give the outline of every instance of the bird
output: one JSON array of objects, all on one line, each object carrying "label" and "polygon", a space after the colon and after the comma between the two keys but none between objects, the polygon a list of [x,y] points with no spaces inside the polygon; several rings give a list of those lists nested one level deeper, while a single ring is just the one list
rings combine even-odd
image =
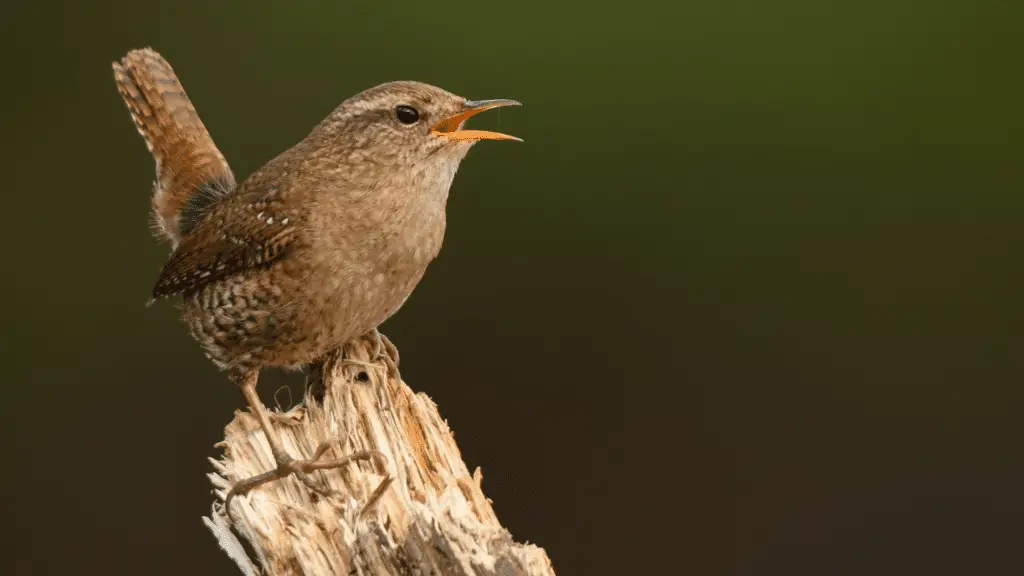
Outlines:
[{"label": "bird", "polygon": [[377,85],[345,99],[301,140],[238,183],[167,60],[150,48],[132,50],[112,65],[115,84],[156,164],[151,213],[157,237],[169,242],[172,250],[152,289],[152,301],[181,296],[183,321],[208,358],[238,386],[265,434],[275,461],[273,470],[233,483],[225,501],[230,513],[230,499],[269,482],[325,468],[324,462],[296,459],[287,453],[256,390],[260,371],[271,367],[298,368],[314,364],[349,341],[369,334],[398,378],[395,347],[376,329],[403,306],[442,247],[449,190],[462,160],[476,143],[485,140],[523,141],[512,135],[464,127],[471,117],[494,108],[521,105],[510,99],[470,100],[421,81],[396,81]]}]

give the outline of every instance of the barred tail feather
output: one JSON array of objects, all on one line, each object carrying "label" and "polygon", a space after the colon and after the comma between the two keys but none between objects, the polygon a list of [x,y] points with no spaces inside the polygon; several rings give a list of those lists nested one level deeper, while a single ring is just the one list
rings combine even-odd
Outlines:
[{"label": "barred tail feather", "polygon": [[235,188],[235,178],[229,166],[210,136],[169,63],[155,51],[148,48],[130,51],[122,60],[112,65],[116,85],[125,102],[138,129],[156,162],[156,173],[152,201],[153,215],[159,235],[168,239],[174,248],[211,203]]}]

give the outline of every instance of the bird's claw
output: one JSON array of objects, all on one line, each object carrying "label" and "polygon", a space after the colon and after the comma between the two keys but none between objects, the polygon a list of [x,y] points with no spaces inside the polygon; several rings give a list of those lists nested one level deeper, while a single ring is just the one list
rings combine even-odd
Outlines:
[{"label": "bird's claw", "polygon": [[383,359],[388,372],[388,376],[397,383],[401,382],[401,377],[398,369],[399,355],[397,347],[392,343],[388,337],[383,334],[375,327],[370,333],[370,337],[374,339],[375,343],[373,358],[374,361]]},{"label": "bird's claw", "polygon": [[330,446],[337,444],[340,439],[334,438],[322,442],[311,459],[294,459],[288,456],[282,457],[275,469],[237,482],[230,489],[225,498],[225,508],[230,519],[234,522],[235,518],[230,505],[233,498],[245,494],[262,485],[285,478],[294,474],[304,483],[311,492],[323,497],[332,496],[335,492],[328,487],[318,486],[309,475],[314,471],[338,468],[357,460],[367,460],[375,457],[385,459],[381,453],[373,450],[367,450],[356,452],[334,460],[320,460]]}]

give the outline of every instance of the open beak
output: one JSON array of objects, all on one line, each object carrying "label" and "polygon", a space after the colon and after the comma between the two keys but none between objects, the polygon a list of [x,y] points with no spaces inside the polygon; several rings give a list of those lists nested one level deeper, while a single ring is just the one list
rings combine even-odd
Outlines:
[{"label": "open beak", "polygon": [[496,132],[477,130],[465,130],[461,128],[469,118],[486,110],[506,106],[520,106],[518,101],[506,99],[493,99],[476,101],[468,100],[464,102],[463,110],[437,123],[431,130],[433,134],[453,140],[510,140],[523,142],[520,138]]}]

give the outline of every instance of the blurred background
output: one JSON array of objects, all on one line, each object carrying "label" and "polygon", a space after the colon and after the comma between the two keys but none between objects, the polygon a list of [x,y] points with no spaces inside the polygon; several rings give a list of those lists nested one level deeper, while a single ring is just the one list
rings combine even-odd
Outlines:
[{"label": "blurred background", "polygon": [[[299,140],[344,98],[383,81],[415,78],[472,98],[515,97],[525,106],[482,115],[473,125],[516,133],[526,144],[482,143],[470,153],[453,185],[445,247],[408,304],[381,329],[399,346],[404,379],[433,398],[453,429],[468,466],[483,468],[485,490],[512,536],[544,546],[560,574],[1024,574],[1024,481],[1022,248],[1024,243],[1020,2],[903,0],[820,3],[807,0],[597,3],[525,0],[518,2],[109,2],[25,3],[5,10],[3,115],[5,332],[5,515],[18,551],[3,555],[8,574],[237,574],[200,521],[212,504],[207,459],[243,397],[203,356],[169,302],[143,306],[168,250],[150,236],[148,215],[153,163],[114,87],[109,64],[132,48],[152,46],[171,62],[218,145],[240,179]],[[259,387],[267,403],[282,385],[301,391],[302,374],[271,374]]]}]

